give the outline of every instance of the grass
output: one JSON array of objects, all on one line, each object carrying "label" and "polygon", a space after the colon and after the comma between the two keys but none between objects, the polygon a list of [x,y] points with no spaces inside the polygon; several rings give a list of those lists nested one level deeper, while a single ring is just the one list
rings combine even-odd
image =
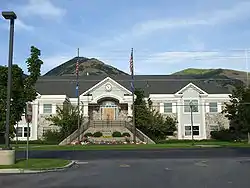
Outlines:
[{"label": "grass", "polygon": [[[128,145],[67,145],[63,146],[55,145],[45,145],[31,144],[29,148],[31,149],[29,150],[131,150],[136,149],[134,150],[145,149],[152,149],[183,148],[200,148],[202,144],[203,145],[206,145],[210,147],[250,147],[250,145],[245,142],[232,142],[212,141],[198,141],[194,143],[194,145],[189,141],[177,141],[179,142],[174,142],[158,144],[132,145],[134,144]],[[24,144],[19,144],[16,150],[21,151],[26,150],[26,145]],[[17,145],[11,145],[14,147]]]},{"label": "grass", "polygon": [[18,159],[14,165],[0,165],[0,169],[9,169],[13,168],[18,169],[33,169],[31,170],[40,169],[48,169],[62,167],[70,163],[70,161],[69,160],[59,159],[30,159],[27,161],[24,159],[20,159],[19,161]]}]

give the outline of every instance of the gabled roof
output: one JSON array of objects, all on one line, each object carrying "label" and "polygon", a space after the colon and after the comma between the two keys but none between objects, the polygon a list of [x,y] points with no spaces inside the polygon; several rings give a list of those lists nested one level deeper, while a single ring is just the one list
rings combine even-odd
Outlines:
[{"label": "gabled roof", "polygon": [[[201,80],[196,79],[190,76],[172,75],[134,75],[135,84],[135,88],[140,88],[144,90],[146,95],[150,94],[174,94],[183,88],[190,83],[192,83],[199,88],[209,94],[229,94],[230,92],[225,88],[217,85],[215,81]],[[44,95],[62,95],[64,94],[71,98],[76,97],[76,76],[44,76],[40,77],[36,84],[36,87],[39,94]],[[99,82],[106,78],[106,76],[100,76],[91,75],[87,76],[79,76],[79,93],[81,94],[88,90]],[[124,87],[129,90],[131,90],[131,76],[127,75],[118,75],[114,76],[108,76]]]}]

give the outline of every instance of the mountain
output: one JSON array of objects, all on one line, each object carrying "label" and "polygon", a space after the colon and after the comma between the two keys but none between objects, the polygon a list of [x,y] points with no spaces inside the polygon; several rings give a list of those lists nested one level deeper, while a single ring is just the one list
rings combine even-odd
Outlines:
[{"label": "mountain", "polygon": [[99,60],[94,58],[76,57],[54,68],[46,73],[45,76],[59,76],[72,75],[76,74],[76,66],[77,60],[78,58],[79,66],[79,75],[124,75],[128,75],[128,74],[116,68],[106,64]]},{"label": "mountain", "polygon": [[245,84],[247,83],[247,72],[240,71],[227,69],[201,69],[189,68],[172,74],[175,75],[188,75],[193,76],[198,79],[201,79],[206,80],[210,82],[214,82],[224,87],[228,87],[230,90],[235,86]]}]

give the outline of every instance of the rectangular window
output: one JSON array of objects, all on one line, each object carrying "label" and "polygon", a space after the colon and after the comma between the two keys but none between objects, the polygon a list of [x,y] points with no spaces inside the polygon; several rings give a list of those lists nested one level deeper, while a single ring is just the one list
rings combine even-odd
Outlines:
[{"label": "rectangular window", "polygon": [[217,102],[210,102],[209,105],[209,112],[218,112],[218,109]]},{"label": "rectangular window", "polygon": [[191,112],[191,106],[192,108],[192,112],[198,112],[198,100],[184,100],[184,112]]},{"label": "rectangular window", "polygon": [[30,136],[30,130],[31,132],[30,126],[29,129],[28,128],[28,127],[24,127],[24,137],[27,137],[28,133],[28,130],[29,130],[29,138]]},{"label": "rectangular window", "polygon": [[[185,126],[185,136],[191,136],[191,128],[192,130],[191,126]],[[199,136],[199,126],[193,126],[193,135],[195,136]]]},{"label": "rectangular window", "polygon": [[164,113],[172,113],[172,103],[164,103]]},{"label": "rectangular window", "polygon": [[43,104],[43,113],[46,114],[51,114],[52,112],[52,104]]},{"label": "rectangular window", "polygon": [[22,137],[23,127],[16,127],[16,136],[18,137]]}]

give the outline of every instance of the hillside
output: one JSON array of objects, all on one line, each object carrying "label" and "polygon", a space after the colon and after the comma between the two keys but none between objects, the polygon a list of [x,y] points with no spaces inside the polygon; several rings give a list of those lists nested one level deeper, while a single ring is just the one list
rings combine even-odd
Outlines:
[{"label": "hillside", "polygon": [[[79,63],[79,75],[88,75],[86,74],[93,75],[126,75],[128,74],[116,68],[106,64],[101,61],[97,60],[99,59],[91,58],[91,59],[83,57],[79,57],[78,59]],[[49,71],[44,75],[48,76],[58,76],[71,75],[76,73],[76,67],[77,57],[74,58],[56,67]]]},{"label": "hillside", "polygon": [[247,80],[247,77],[246,72],[234,70],[226,69],[202,69],[188,68],[190,69],[185,69],[181,71],[172,74],[175,75],[191,75],[198,79],[204,79],[209,81],[213,81],[220,85],[224,86],[225,87],[229,87],[241,84],[246,84]]}]

